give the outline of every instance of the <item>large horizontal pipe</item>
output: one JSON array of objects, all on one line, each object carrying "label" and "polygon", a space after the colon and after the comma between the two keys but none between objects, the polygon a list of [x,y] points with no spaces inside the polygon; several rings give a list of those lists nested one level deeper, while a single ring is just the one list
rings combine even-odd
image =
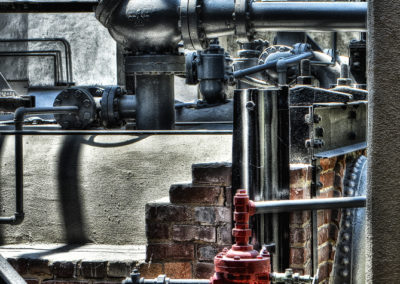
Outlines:
[{"label": "large horizontal pipe", "polygon": [[367,2],[265,2],[255,1],[251,3],[250,16],[253,27],[256,32],[261,32],[269,30],[282,31],[294,31],[298,30],[302,31],[306,30],[311,31],[366,31],[367,9]]},{"label": "large horizontal pipe", "polygon": [[64,0],[58,1],[36,0],[22,1],[8,0],[0,1],[0,13],[65,13],[88,12],[93,12],[98,3],[98,0]]},{"label": "large horizontal pipe", "polygon": [[109,30],[114,39],[126,47],[136,51],[156,52],[177,51],[177,47],[182,38],[187,49],[205,49],[209,40],[220,36],[236,34],[241,41],[257,37],[257,33],[273,30],[290,31],[366,31],[366,21],[368,4],[364,2],[280,2],[237,0],[125,0],[118,1],[110,0],[102,0],[96,10],[96,16]]},{"label": "large horizontal pipe", "polygon": [[266,201],[254,202],[256,210],[256,214],[276,213],[285,212],[301,211],[314,210],[333,209],[348,208],[360,208],[366,206],[366,196],[360,196],[358,197],[329,198],[301,200]]},{"label": "large horizontal pipe", "polygon": [[0,130],[0,135],[18,135],[41,136],[71,135],[102,135],[106,136],[119,135],[133,135],[137,136],[164,135],[232,135],[232,130],[115,130],[111,131],[97,130],[22,130],[18,131],[10,130]]}]

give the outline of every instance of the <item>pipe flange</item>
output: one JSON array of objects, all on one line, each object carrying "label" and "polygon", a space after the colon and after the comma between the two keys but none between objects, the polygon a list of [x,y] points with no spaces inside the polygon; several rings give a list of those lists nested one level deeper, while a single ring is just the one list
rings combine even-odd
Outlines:
[{"label": "pipe flange", "polygon": [[101,119],[103,124],[105,128],[112,128],[119,127],[124,123],[120,116],[118,109],[118,100],[123,94],[123,93],[120,87],[115,86],[111,87],[105,88],[102,96],[101,103]]},{"label": "pipe flange", "polygon": [[144,55],[142,56],[127,56],[125,60],[125,71],[127,75],[141,74],[145,75],[160,74],[185,74],[186,69],[185,64],[185,57],[178,55]]},{"label": "pipe flange", "polygon": [[201,13],[201,5],[202,0],[182,0],[180,9],[181,21],[181,31],[184,44],[186,49],[195,50],[201,50],[207,47],[207,43],[205,35],[201,30],[199,23],[199,17]]},{"label": "pipe flange", "polygon": [[54,107],[67,106],[78,106],[80,111],[66,114],[58,114],[54,115],[55,118],[58,124],[60,124],[63,129],[86,129],[95,121],[96,117],[96,104],[93,97],[88,90],[81,88],[69,88],[62,91],[55,99],[53,105]]},{"label": "pipe flange", "polygon": [[248,0],[235,0],[235,10],[234,14],[235,30],[235,34],[237,38],[238,41],[243,42],[241,43],[247,42],[250,40],[250,36],[248,34],[248,19],[247,15],[248,7]]}]

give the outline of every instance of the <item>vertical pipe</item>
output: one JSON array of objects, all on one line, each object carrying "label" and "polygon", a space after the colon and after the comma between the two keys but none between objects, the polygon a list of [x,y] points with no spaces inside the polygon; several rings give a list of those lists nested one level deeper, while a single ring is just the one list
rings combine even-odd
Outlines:
[{"label": "vertical pipe", "polygon": [[[277,128],[278,120],[277,103],[278,101],[276,89],[265,90],[251,89],[235,90],[234,105],[234,123],[233,146],[233,189],[246,188],[251,199],[256,201],[265,200],[270,200],[278,189],[277,148]],[[259,215],[252,219],[254,229],[253,232],[252,244],[258,249],[263,244],[273,241],[273,237],[270,236],[271,228],[271,221],[270,215],[264,216]]]},{"label": "vertical pipe", "polygon": [[167,130],[174,129],[175,118],[174,99],[174,75],[136,75],[136,87],[137,109],[136,113],[137,125],[137,129],[142,130]]}]

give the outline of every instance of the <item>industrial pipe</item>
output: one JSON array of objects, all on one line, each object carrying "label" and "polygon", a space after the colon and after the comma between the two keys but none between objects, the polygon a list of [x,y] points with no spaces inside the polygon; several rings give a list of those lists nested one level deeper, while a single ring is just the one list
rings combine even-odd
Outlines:
[{"label": "industrial pipe", "polygon": [[97,6],[98,0],[64,0],[58,1],[36,0],[19,1],[11,0],[7,0],[3,1],[0,1],[0,13],[64,13],[87,12],[93,12],[96,6]]},{"label": "industrial pipe", "polygon": [[254,202],[255,210],[255,214],[277,213],[284,212],[302,211],[313,210],[335,209],[346,208],[360,208],[366,206],[366,196],[358,196],[356,197],[330,198],[314,199],[293,200],[271,201],[266,201]]},{"label": "industrial pipe", "polygon": [[277,2],[234,0],[138,0],[101,0],[96,10],[96,18],[109,29],[110,33],[118,43],[134,51],[165,53],[173,51],[177,52],[178,44],[182,38],[187,49],[201,50],[207,46],[210,39],[222,36],[235,34],[240,40],[250,40],[256,37],[258,33],[272,30],[287,31],[299,30],[328,31],[366,31],[367,2]]},{"label": "industrial pipe", "polygon": [[[15,173],[16,183],[15,187],[16,191],[16,211],[13,216],[7,217],[0,217],[0,224],[6,224],[17,225],[21,224],[24,218],[23,201],[23,135],[17,134],[15,137]],[[58,114],[75,112],[79,110],[79,108],[75,106],[69,107],[59,107],[37,108],[26,108],[22,107],[17,109],[14,115],[15,131],[22,131],[24,120],[24,116],[27,114],[41,114],[46,113]]]}]

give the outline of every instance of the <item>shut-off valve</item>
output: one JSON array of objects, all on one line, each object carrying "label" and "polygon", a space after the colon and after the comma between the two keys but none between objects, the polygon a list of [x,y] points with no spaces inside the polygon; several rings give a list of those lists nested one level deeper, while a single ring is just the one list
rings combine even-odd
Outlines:
[{"label": "shut-off valve", "polygon": [[137,284],[142,283],[153,284],[175,284],[236,284],[260,284],[283,283],[291,284],[318,283],[318,276],[313,277],[306,275],[302,276],[297,273],[293,273],[292,269],[286,269],[285,273],[279,273],[271,272],[271,259],[270,254],[265,248],[259,252],[254,250],[252,245],[248,244],[252,231],[249,227],[249,222],[250,216],[254,215],[256,210],[254,202],[249,200],[246,190],[239,190],[234,198],[234,203],[235,209],[234,213],[235,227],[233,230],[233,235],[236,243],[229,250],[226,248],[214,258],[215,269],[215,273],[210,280],[184,279],[171,279],[162,274],[153,280],[141,278],[137,270],[133,272],[130,279],[125,280],[124,284]]}]

